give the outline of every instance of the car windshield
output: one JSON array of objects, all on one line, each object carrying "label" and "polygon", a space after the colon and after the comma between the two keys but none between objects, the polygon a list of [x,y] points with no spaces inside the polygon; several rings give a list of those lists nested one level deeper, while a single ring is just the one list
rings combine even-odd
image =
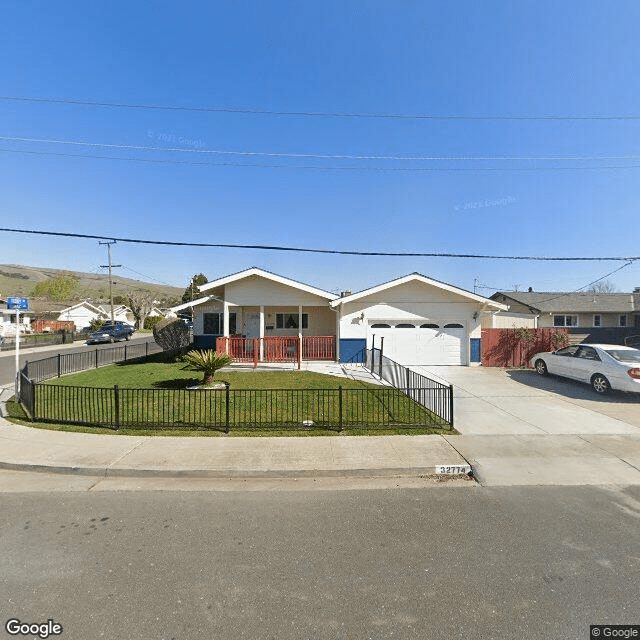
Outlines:
[{"label": "car windshield", "polygon": [[621,349],[619,350],[606,350],[605,352],[616,360],[620,361],[638,363],[640,363],[640,350],[625,350]]}]

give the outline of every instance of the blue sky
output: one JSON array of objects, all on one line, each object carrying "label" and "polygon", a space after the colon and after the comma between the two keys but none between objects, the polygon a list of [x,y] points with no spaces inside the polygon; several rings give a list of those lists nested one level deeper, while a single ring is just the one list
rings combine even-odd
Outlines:
[{"label": "blue sky", "polygon": [[[0,137],[0,163],[0,209],[3,227],[176,241],[280,245],[345,250],[560,256],[640,256],[638,225],[640,119],[458,119],[327,117],[99,107],[0,100]],[[245,108],[281,112],[409,114],[452,116],[640,116],[638,25],[640,5],[632,1],[519,2],[326,0],[298,2],[4,3],[0,25],[0,95],[131,104]],[[433,258],[335,256],[232,249],[175,248],[118,243],[113,249],[113,262],[126,266],[117,273],[186,287],[192,274],[203,272],[211,279],[255,265],[330,290],[358,290],[414,271],[471,290],[475,280],[490,288],[477,290],[489,296],[495,289],[574,290],[622,266],[622,262],[562,263]],[[95,240],[63,239],[0,233],[0,262],[93,271],[106,262],[106,251]],[[640,286],[640,260],[610,277],[620,291]],[[323,158],[318,156],[452,157],[473,159],[418,160]],[[245,154],[307,154],[314,157],[222,154],[210,151],[233,151]],[[549,159],[481,160],[505,156]],[[103,147],[62,144],[72,142],[117,146]],[[53,143],[19,141],[14,138],[58,141]],[[129,157],[163,162],[126,161]],[[70,154],[119,158],[74,157]]]}]

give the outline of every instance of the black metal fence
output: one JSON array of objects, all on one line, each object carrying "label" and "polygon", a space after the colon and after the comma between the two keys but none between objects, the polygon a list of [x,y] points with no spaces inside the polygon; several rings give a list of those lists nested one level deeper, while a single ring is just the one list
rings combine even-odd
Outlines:
[{"label": "black metal fence", "polygon": [[143,343],[132,343],[114,347],[64,354],[60,354],[40,360],[26,363],[23,369],[25,376],[32,381],[40,382],[67,374],[80,372],[90,369],[135,359],[158,353],[162,350],[154,341],[147,341]]},{"label": "black metal fence", "polygon": [[[35,383],[22,376],[21,400],[31,419],[37,421],[100,426],[112,428],[207,428],[220,430],[273,428],[286,429],[408,428],[447,427],[445,423],[421,404],[413,401],[401,390],[390,387],[371,388],[305,389],[179,389],[135,389],[74,387]],[[418,396],[425,390],[416,389],[409,392]]]},{"label": "black metal fence", "polygon": [[[20,334],[20,348],[25,349],[44,346],[73,343],[75,334],[70,332],[59,332],[44,334]],[[0,336],[0,350],[15,350],[15,336],[5,336],[3,340]]]},{"label": "black metal fence", "polygon": [[19,375],[19,399],[31,419],[36,421],[122,428],[209,428],[218,430],[273,428],[287,429],[404,428],[447,427],[451,424],[430,406],[438,407],[442,403],[435,400],[438,390],[421,386],[400,388],[386,387],[315,389],[159,389],[100,388],[53,385],[43,382],[66,374],[148,356],[161,350],[155,343],[148,342],[72,354],[62,354],[26,364]]},{"label": "black metal fence", "polygon": [[377,348],[366,349],[363,365],[380,378],[386,381],[397,389],[402,391],[410,398],[436,415],[453,429],[454,419],[454,402],[453,385],[444,384],[409,369],[385,356],[381,350]]}]

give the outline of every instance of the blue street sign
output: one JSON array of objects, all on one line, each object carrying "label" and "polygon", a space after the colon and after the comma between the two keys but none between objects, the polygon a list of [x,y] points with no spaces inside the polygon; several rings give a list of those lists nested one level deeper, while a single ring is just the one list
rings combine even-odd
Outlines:
[{"label": "blue street sign", "polygon": [[7,297],[7,309],[28,310],[29,307],[27,298],[19,297]]}]

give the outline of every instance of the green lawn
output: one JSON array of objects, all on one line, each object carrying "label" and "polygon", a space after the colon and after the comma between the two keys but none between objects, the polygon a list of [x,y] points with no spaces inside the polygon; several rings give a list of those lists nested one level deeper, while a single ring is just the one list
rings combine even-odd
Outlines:
[{"label": "green lawn", "polygon": [[[334,376],[302,371],[220,371],[213,381],[230,383],[230,390],[192,390],[186,388],[201,383],[201,378],[181,369],[181,364],[156,360],[140,364],[124,363],[59,378],[37,387],[35,421],[59,423],[74,422],[78,424],[65,429],[80,430],[91,424],[88,430],[112,426],[119,420],[119,433],[188,435],[217,434],[227,429],[234,435],[333,435],[344,429],[350,434],[431,433],[450,432],[443,421],[396,389]],[[119,388],[118,402],[115,401],[114,384]]]},{"label": "green lawn", "polygon": [[[121,388],[145,388],[184,389],[189,386],[202,384],[202,376],[190,371],[183,371],[180,363],[151,362],[140,364],[121,363],[66,376],[48,381],[48,383],[65,386],[112,387],[117,384]],[[340,385],[344,388],[380,388],[379,385],[361,382],[339,377],[304,371],[238,371],[224,370],[216,373],[214,382],[228,382],[233,389],[337,389]]]}]

